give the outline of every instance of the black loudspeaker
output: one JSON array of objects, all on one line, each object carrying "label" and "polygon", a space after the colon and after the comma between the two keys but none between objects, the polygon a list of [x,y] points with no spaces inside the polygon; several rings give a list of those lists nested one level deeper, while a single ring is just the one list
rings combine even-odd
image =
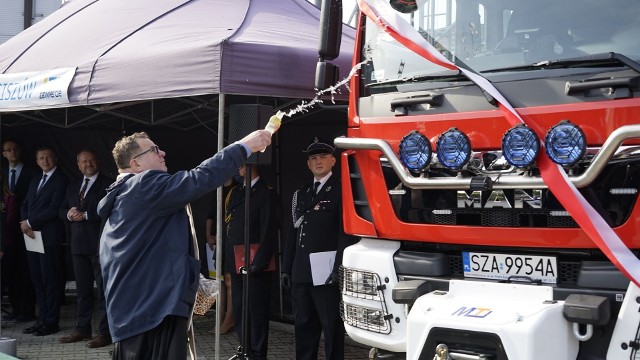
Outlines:
[{"label": "black loudspeaker", "polygon": [[[229,144],[241,139],[253,131],[260,129],[264,129],[270,117],[273,113],[272,106],[252,104],[243,104],[239,105],[231,105],[229,119]],[[246,164],[267,165],[271,164],[272,152],[272,146],[268,146],[264,152],[258,152],[253,154],[247,159]]]}]

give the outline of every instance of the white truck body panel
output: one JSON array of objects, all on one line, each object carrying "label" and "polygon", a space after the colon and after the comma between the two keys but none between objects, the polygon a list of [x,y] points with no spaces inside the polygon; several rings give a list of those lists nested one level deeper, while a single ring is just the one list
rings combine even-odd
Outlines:
[{"label": "white truck body panel", "polygon": [[408,323],[407,359],[418,359],[428,335],[433,328],[443,328],[494,334],[499,337],[509,358],[523,360],[548,359],[575,359],[578,353],[578,340],[573,336],[571,323],[567,322],[562,315],[563,302],[553,300],[553,289],[548,286],[537,286],[507,283],[496,283],[480,281],[471,281],[451,280],[449,292],[435,291],[421,297],[416,301],[409,314]]},{"label": "white truck body panel", "polygon": [[[396,352],[406,352],[406,330],[407,326],[404,305],[397,304],[392,301],[392,289],[398,281],[393,262],[393,255],[399,249],[400,243],[396,242],[364,238],[356,244],[345,249],[343,256],[343,266],[355,269],[364,269],[375,272],[383,279],[389,279],[383,292],[387,307],[388,313],[393,315],[390,333],[375,333],[352,326],[345,322],[345,328],[348,335],[357,342],[370,346]],[[360,299],[343,295],[343,301],[372,309],[379,307],[379,301]]]}]

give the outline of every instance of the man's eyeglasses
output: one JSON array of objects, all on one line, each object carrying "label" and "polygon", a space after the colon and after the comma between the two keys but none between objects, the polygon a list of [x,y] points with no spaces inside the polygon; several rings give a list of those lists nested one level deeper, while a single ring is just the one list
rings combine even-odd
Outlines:
[{"label": "man's eyeglasses", "polygon": [[159,148],[156,144],[149,149],[138,154],[133,157],[132,159],[135,159],[140,157],[152,151],[155,151],[156,155],[159,155]]}]

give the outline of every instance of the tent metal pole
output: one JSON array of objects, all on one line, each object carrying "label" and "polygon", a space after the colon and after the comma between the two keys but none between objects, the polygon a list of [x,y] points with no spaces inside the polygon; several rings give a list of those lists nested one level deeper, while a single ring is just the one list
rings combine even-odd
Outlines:
[{"label": "tent metal pole", "polygon": [[[217,192],[216,231],[216,277],[218,284],[218,297],[216,303],[215,344],[215,360],[220,360],[220,327],[221,301],[222,291],[226,291],[225,286],[222,282],[224,275],[224,269],[222,269],[222,230],[223,202],[223,187],[218,187]],[[217,151],[223,150],[224,145],[224,126],[225,104],[225,94],[220,93],[218,97],[218,144]]]}]

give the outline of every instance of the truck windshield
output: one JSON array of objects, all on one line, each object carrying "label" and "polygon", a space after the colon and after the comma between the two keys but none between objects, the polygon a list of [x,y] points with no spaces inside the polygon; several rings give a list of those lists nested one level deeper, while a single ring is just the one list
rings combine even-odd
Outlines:
[{"label": "truck windshield", "polygon": [[[526,71],[523,65],[611,52],[622,54],[637,62],[640,57],[640,0],[622,0],[611,2],[596,0],[462,0],[418,0],[418,10],[410,14],[402,14],[422,36],[451,61],[477,72],[509,68]],[[405,79],[442,79],[448,70],[433,64],[406,48],[367,19],[363,56],[371,59],[364,69],[365,86]]]}]

